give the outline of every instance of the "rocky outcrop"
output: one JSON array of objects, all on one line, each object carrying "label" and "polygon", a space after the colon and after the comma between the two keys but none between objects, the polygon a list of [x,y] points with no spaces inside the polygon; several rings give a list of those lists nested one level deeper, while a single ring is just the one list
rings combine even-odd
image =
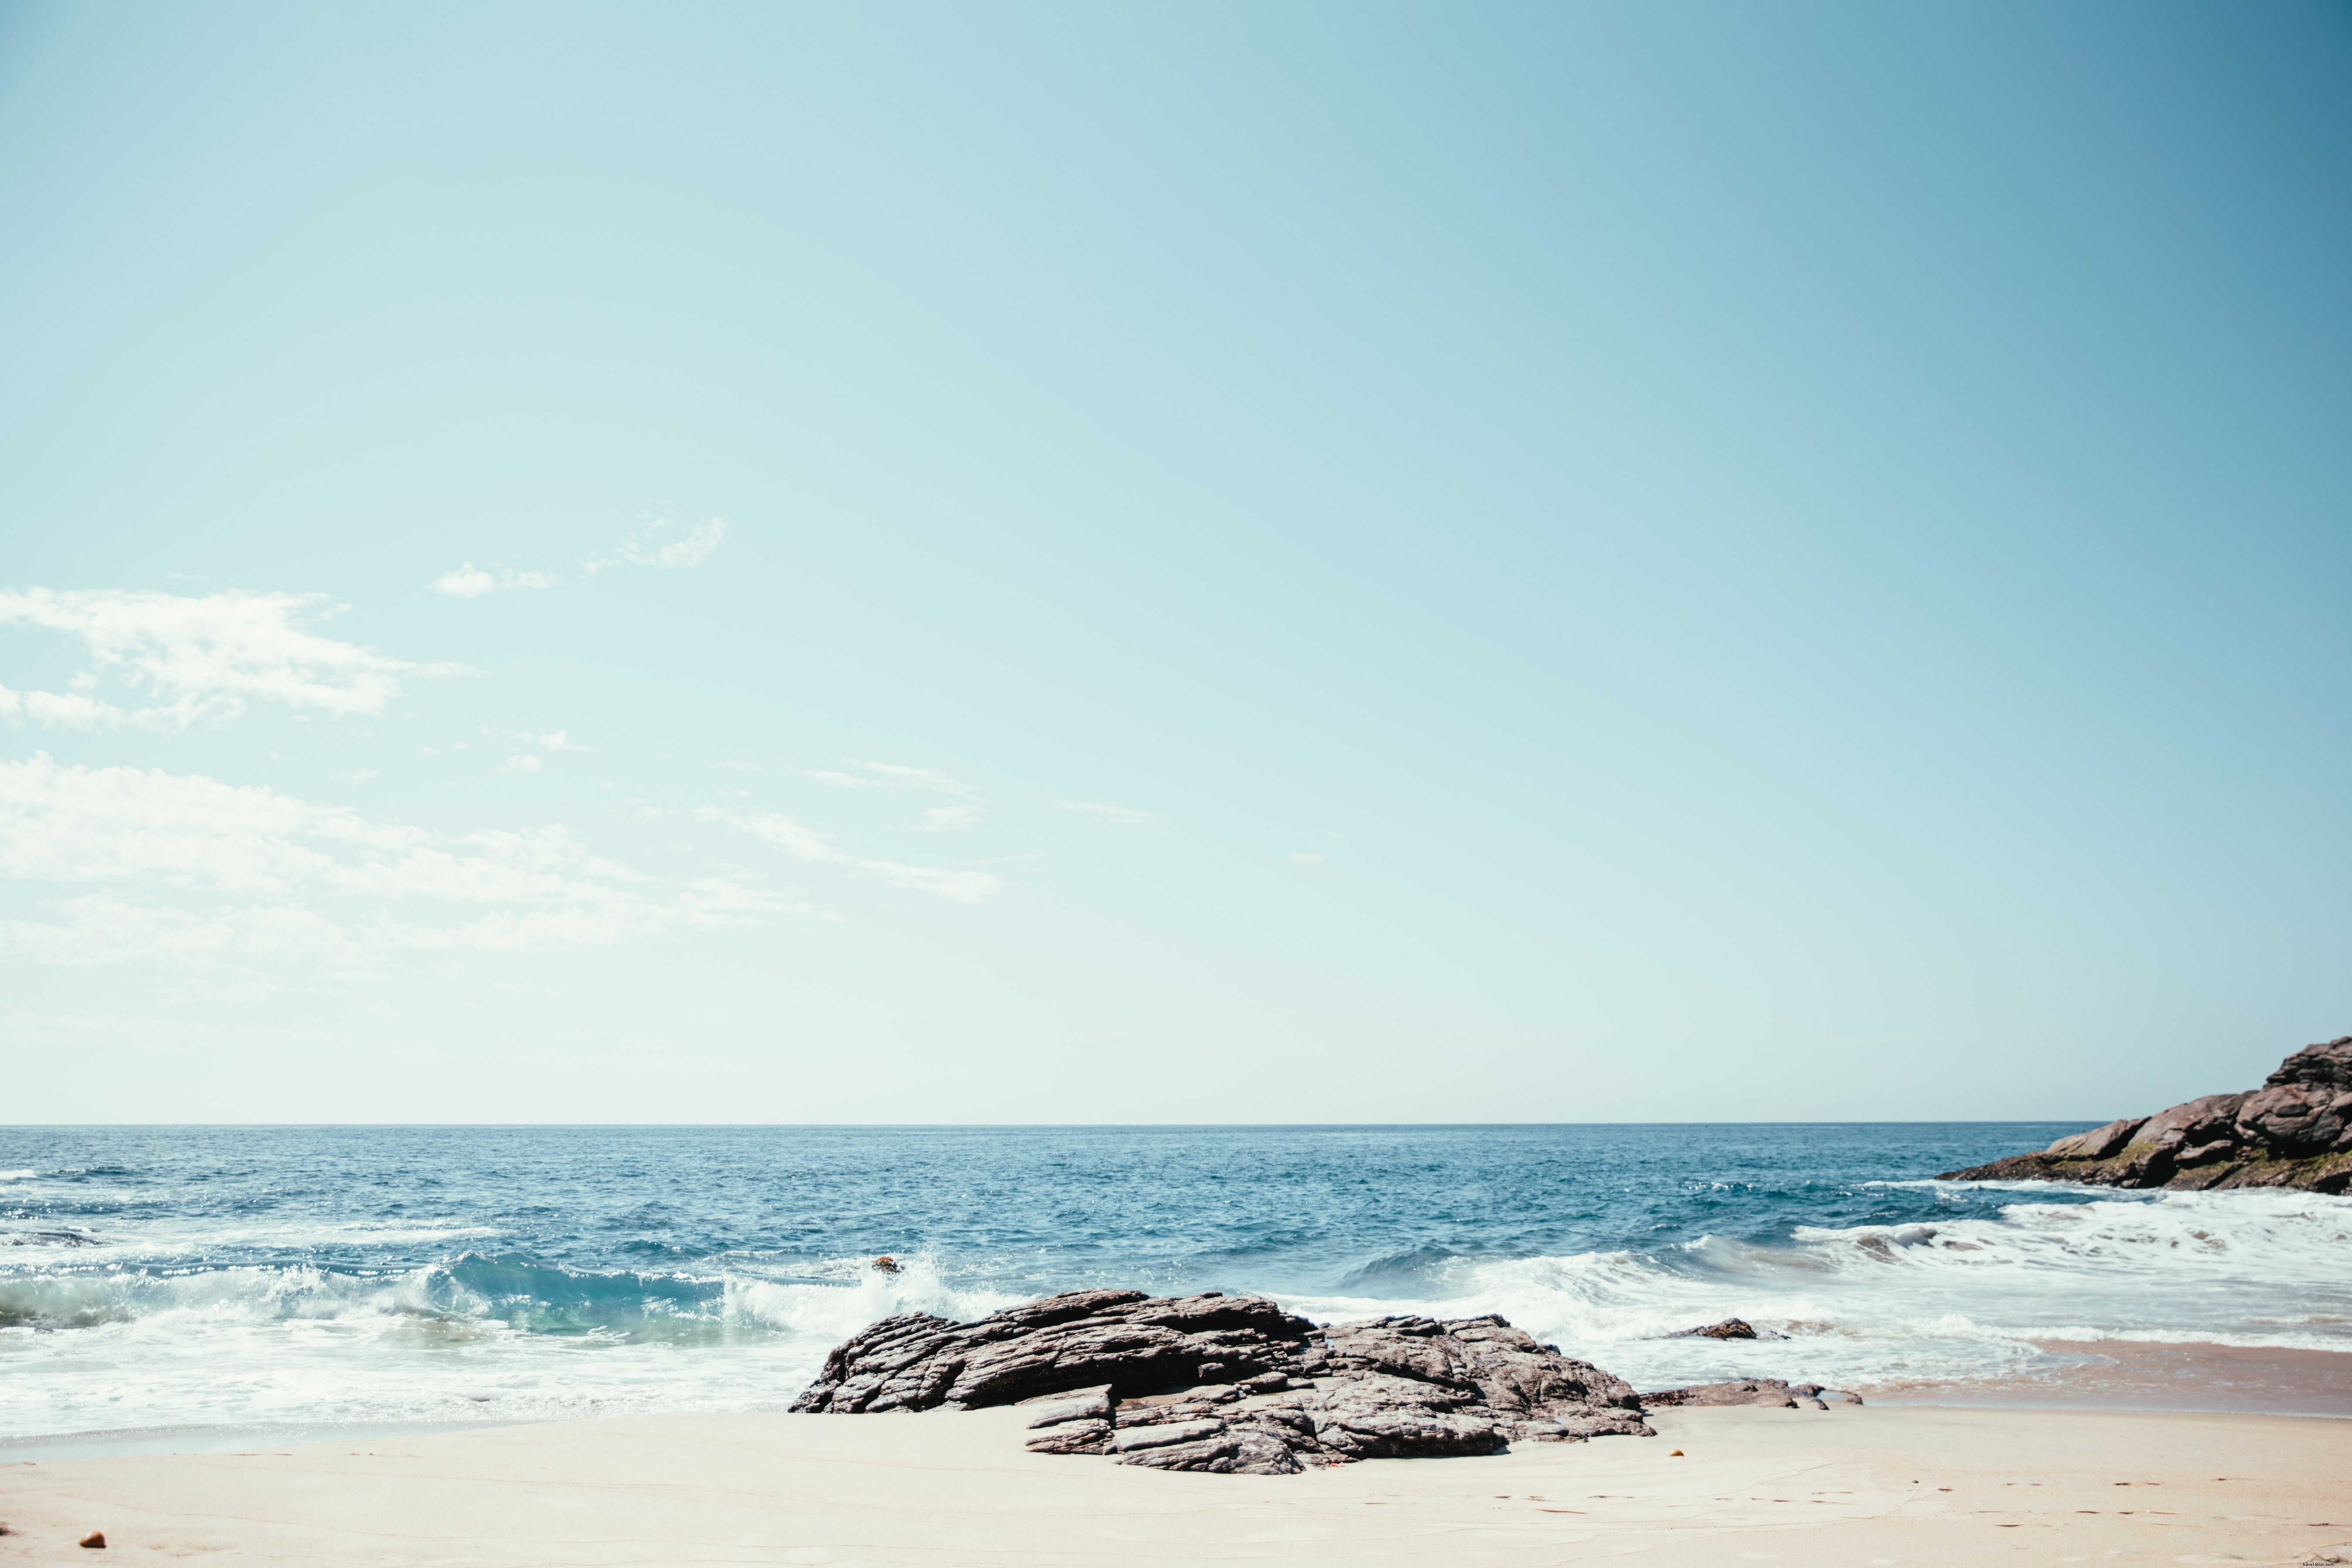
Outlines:
[{"label": "rocky outcrop", "polygon": [[2352,1036],[2297,1050],[2255,1091],[2204,1096],[2146,1118],[2126,1118],[2055,1141],[2044,1150],[1943,1174],[1945,1180],[2066,1180],[2134,1188],[2211,1189],[2268,1186],[2339,1194],[2352,1187]]},{"label": "rocky outcrop", "polygon": [[1261,1298],[1203,1295],[1156,1299],[1130,1289],[1067,1291],[961,1325],[926,1313],[887,1318],[832,1351],[819,1377],[794,1403],[795,1411],[840,1414],[1033,1405],[1028,1447],[1044,1453],[1106,1455],[1125,1465],[1228,1473],[1289,1474],[1309,1464],[1496,1453],[1513,1441],[1576,1441],[1602,1435],[1652,1436],[1632,1387],[1607,1372],[1561,1354],[1494,1315],[1445,1321],[1405,1315],[1321,1329]]},{"label": "rocky outcrop", "polygon": [[1699,1326],[1675,1331],[1664,1336],[1667,1338],[1686,1338],[1702,1337],[1718,1340],[1755,1340],[1760,1337],[1758,1330],[1743,1320],[1734,1317],[1711,1324]]},{"label": "rocky outcrop", "polygon": [[1753,1379],[1699,1385],[1645,1394],[1641,1399],[1649,1407],[1759,1405],[1768,1407],[1827,1409],[1830,1403],[1858,1405],[1864,1403],[1859,1395],[1846,1391],[1825,1391],[1821,1385],[1809,1384],[1791,1384],[1778,1379]]}]

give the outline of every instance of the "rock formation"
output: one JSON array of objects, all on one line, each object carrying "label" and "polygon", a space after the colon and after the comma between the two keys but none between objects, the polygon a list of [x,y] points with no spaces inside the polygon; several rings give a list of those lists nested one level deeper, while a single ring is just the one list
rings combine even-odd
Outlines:
[{"label": "rock formation", "polygon": [[1408,1315],[1321,1329],[1259,1297],[1150,1298],[1136,1290],[1068,1291],[961,1324],[920,1312],[885,1319],[835,1349],[793,1410],[844,1414],[1034,1404],[1029,1448],[1048,1453],[1109,1455],[1121,1463],[1171,1469],[1264,1474],[1293,1474],[1307,1464],[1500,1452],[1510,1441],[1572,1441],[1602,1435],[1652,1436],[1631,1386],[1591,1364],[1566,1357],[1494,1315],[1443,1321]]},{"label": "rock formation", "polygon": [[1675,1331],[1664,1336],[1667,1338],[1687,1338],[1701,1337],[1718,1340],[1755,1340],[1761,1337],[1757,1330],[1743,1320],[1734,1317],[1714,1323]]},{"label": "rock formation", "polygon": [[1858,1406],[1864,1403],[1859,1395],[1846,1391],[1825,1391],[1821,1385],[1810,1384],[1791,1384],[1778,1379],[1751,1379],[1699,1385],[1642,1394],[1645,1407],[1756,1405],[1791,1408],[1805,1406],[1826,1410],[1830,1402]]},{"label": "rock formation", "polygon": [[1946,1180],[2068,1180],[2132,1188],[2210,1189],[2273,1186],[2340,1194],[2352,1185],[2352,1036],[2295,1051],[2256,1091],[2206,1096],[2145,1118],[2127,1118],[2054,1142],[2044,1150],[1944,1174]]}]

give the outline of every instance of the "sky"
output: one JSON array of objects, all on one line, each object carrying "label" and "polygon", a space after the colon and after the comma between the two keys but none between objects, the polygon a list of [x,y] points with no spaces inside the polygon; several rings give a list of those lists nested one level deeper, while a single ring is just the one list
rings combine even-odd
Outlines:
[{"label": "sky", "polygon": [[0,1121],[970,1122],[1629,1121],[2111,1117],[2254,1083],[2293,1047],[2352,1031],[2352,8],[2319,4],[1534,4],[158,5],[12,3],[0,23]]}]

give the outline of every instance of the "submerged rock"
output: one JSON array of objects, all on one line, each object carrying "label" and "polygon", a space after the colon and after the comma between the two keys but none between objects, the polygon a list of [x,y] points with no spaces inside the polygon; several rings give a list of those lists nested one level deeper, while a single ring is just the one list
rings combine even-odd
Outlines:
[{"label": "submerged rock", "polygon": [[1724,1382],[1655,1392],[1641,1395],[1645,1407],[1756,1405],[1780,1408],[1808,1407],[1826,1410],[1831,1404],[1863,1405],[1862,1396],[1848,1391],[1828,1390],[1816,1384],[1791,1384],[1780,1380],[1761,1378]]},{"label": "submerged rock", "polygon": [[1759,1338],[1759,1331],[1743,1320],[1734,1317],[1712,1324],[1695,1327],[1669,1334],[1664,1337],[1674,1338],[1704,1337],[1719,1340],[1754,1340]]},{"label": "submerged rock", "polygon": [[[1649,1393],[1641,1396],[1644,1405],[1652,1407],[1759,1405],[1777,1407],[1796,1407],[1801,1396],[1799,1390],[1781,1379],[1749,1379],[1725,1382]],[[1802,1396],[1810,1397],[1819,1390],[1808,1387]]]},{"label": "submerged rock", "polygon": [[2209,1189],[2273,1187],[2340,1194],[2352,1187],[2352,1035],[2306,1047],[2293,1054],[2255,1091],[2204,1096],[2147,1117],[2121,1119],[2088,1131],[2061,1138],[2042,1151],[1943,1174],[1944,1180],[2068,1180],[2129,1188]]},{"label": "submerged rock", "polygon": [[819,1378],[794,1403],[795,1411],[842,1414],[1022,1405],[1034,1408],[1026,1447],[1045,1453],[1107,1455],[1126,1465],[1223,1473],[1291,1474],[1310,1463],[1496,1453],[1514,1441],[1575,1441],[1607,1435],[1651,1436],[1635,1393],[1622,1380],[1538,1342],[1497,1315],[1447,1321],[1402,1315],[1321,1329],[1263,1299],[1204,1294],[1158,1300],[1132,1290],[1083,1290],[1050,1297],[966,1324],[919,1313],[886,1319],[833,1350]]}]

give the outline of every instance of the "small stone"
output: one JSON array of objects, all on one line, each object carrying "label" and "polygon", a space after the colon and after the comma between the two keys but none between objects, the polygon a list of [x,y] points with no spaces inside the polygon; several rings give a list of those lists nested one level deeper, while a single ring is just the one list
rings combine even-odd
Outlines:
[{"label": "small stone", "polygon": [[78,1543],[80,1547],[93,1549],[105,1549],[108,1543],[102,1531],[93,1531],[80,1540]]},{"label": "small stone", "polygon": [[1685,1457],[1683,1450],[1678,1448],[1670,1451],[1669,1457]]}]

